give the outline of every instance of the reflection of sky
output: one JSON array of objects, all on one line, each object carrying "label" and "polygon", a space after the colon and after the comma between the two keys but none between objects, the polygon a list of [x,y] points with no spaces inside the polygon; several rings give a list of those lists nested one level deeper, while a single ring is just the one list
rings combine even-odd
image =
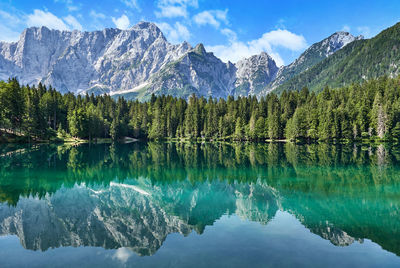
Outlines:
[{"label": "reflection of sky", "polygon": [[0,237],[0,257],[2,267],[13,267],[27,265],[31,267],[62,266],[66,265],[83,267],[90,266],[100,267],[121,266],[139,266],[158,267],[167,266],[180,267],[208,266],[212,263],[216,266],[237,267],[245,267],[251,263],[253,267],[269,265],[274,266],[292,266],[301,263],[305,266],[335,267],[348,266],[366,267],[375,266],[400,266],[400,259],[396,255],[383,250],[380,246],[366,239],[362,244],[356,242],[346,247],[338,247],[317,235],[313,234],[306,228],[293,216],[286,212],[278,211],[275,217],[266,225],[242,219],[236,216],[223,216],[211,226],[207,226],[204,233],[200,235],[194,232],[186,237],[179,234],[170,234],[160,249],[152,256],[141,257],[126,248],[122,248],[115,250],[106,250],[102,248],[86,247],[69,247],[50,249],[44,252],[27,250],[23,248],[16,236],[8,236]]},{"label": "reflection of sky", "polygon": [[118,260],[122,263],[125,264],[129,258],[133,255],[133,252],[127,248],[124,247],[117,249],[112,257]]}]

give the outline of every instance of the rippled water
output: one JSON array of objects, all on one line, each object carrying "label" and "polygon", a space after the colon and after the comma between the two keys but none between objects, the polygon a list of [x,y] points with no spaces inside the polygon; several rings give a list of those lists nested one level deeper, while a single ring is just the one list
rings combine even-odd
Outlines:
[{"label": "rippled water", "polygon": [[143,267],[198,267],[335,266],[368,266],[375,267],[400,266],[400,149],[384,146],[341,146],[321,145],[297,146],[289,144],[210,144],[140,143],[69,146],[51,146],[45,145],[28,147],[13,145],[0,147],[0,267],[57,267],[73,266],[90,267]]}]

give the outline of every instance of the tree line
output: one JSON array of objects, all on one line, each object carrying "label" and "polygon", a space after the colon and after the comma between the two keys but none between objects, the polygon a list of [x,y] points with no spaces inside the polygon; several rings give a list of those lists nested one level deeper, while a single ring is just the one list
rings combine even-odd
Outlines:
[{"label": "tree line", "polygon": [[[359,145],[347,144],[332,145],[327,143],[303,145],[291,143],[195,143],[151,142],[123,144],[115,143],[107,144],[55,145],[55,144],[32,146],[13,144],[7,147],[24,148],[20,152],[0,157],[0,185],[11,187],[0,187],[0,201],[15,205],[21,196],[27,197],[32,196],[43,198],[63,187],[69,188],[84,183],[89,186],[98,185],[107,185],[114,180],[123,182],[127,178],[147,178],[155,185],[189,180],[193,184],[213,181],[235,183],[247,183],[262,181],[276,189],[289,187],[299,193],[318,189],[326,194],[334,189],[347,189],[346,194],[360,194],[360,186],[380,190],[383,182],[399,188],[400,182],[397,178],[398,169],[392,167],[400,164],[400,147],[380,144]],[[308,181],[315,184],[312,188],[306,181],[296,184],[287,180],[277,182],[277,178],[289,178],[313,178]],[[20,174],[20,183],[14,187],[15,173],[22,169],[31,171]],[[55,168],[60,172],[53,176],[43,176],[43,172],[34,172],[35,170],[50,171]],[[5,154],[10,149],[0,147],[0,154]],[[317,167],[310,170],[310,166]],[[347,180],[350,176],[354,180]]]},{"label": "tree line", "polygon": [[11,133],[28,137],[33,140],[72,137],[85,139],[110,138],[116,140],[125,136],[143,139],[185,138],[189,139],[230,140],[276,140],[283,139],[309,141],[322,141],[372,139],[400,140],[400,78],[381,77],[361,83],[357,83],[338,89],[325,88],[321,93],[317,94],[305,88],[299,91],[284,91],[280,96],[272,93],[260,98],[254,96],[222,99],[205,98],[193,95],[187,100],[170,96],[158,96],[152,95],[150,100],[146,102],[127,100],[121,97],[114,99],[108,95],[75,95],[71,93],[62,94],[53,88],[40,84],[36,86],[20,85],[16,78],[0,82],[0,134]]}]

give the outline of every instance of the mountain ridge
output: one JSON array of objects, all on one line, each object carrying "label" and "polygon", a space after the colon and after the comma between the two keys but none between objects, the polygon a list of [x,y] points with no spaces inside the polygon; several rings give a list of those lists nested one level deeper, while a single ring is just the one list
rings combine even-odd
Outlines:
[{"label": "mountain ridge", "polygon": [[339,31],[320,41],[312,45],[301,54],[295,61],[288,65],[281,67],[277,75],[277,79],[275,79],[272,83],[268,85],[264,94],[272,91],[282,84],[299,74],[306,71],[343,48],[349,44],[355,41],[365,39],[362,35],[356,37],[347,32]]},{"label": "mountain ridge", "polygon": [[280,93],[286,90],[298,90],[303,87],[307,87],[312,91],[320,92],[326,86],[335,88],[348,85],[354,82],[360,82],[386,75],[390,77],[396,77],[400,72],[400,57],[397,52],[400,38],[400,23],[386,29],[371,39],[359,40],[339,51],[332,56],[322,61],[306,71],[294,77],[277,88],[275,92]]},{"label": "mountain ridge", "polygon": [[[295,75],[309,68],[358,38],[344,32],[336,33],[309,48],[294,63],[279,69],[272,57],[265,52],[242,59],[235,64],[229,62],[225,63],[211,52],[207,52],[201,43],[193,47],[187,41],[176,45],[169,43],[156,24],[149,22],[141,22],[127,30],[109,28],[91,32],[74,30],[70,31],[51,30],[45,27],[33,27],[25,29],[17,42],[10,43],[0,42],[0,79],[6,80],[10,77],[16,77],[24,84],[48,84],[62,92],[72,92],[76,94],[108,94],[115,97],[122,96],[131,99],[147,100],[153,94],[160,95],[165,94],[186,98],[193,94],[206,97],[223,98],[230,96],[266,95]],[[306,52],[318,45],[328,53],[314,59]],[[333,42],[328,41],[334,36],[338,38]]]}]

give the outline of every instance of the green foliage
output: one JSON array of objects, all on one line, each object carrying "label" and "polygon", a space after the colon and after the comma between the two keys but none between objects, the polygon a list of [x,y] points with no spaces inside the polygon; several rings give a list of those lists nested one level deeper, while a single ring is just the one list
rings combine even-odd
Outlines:
[{"label": "green foliage", "polygon": [[92,140],[99,138],[109,138],[116,140],[126,137],[145,139],[185,138],[190,139],[220,139],[247,140],[284,139],[306,141],[324,141],[370,139],[400,140],[400,78],[392,79],[382,77],[359,84],[355,84],[335,90],[326,87],[320,94],[310,93],[306,87],[299,91],[283,92],[280,97],[273,93],[259,99],[255,97],[230,97],[226,100],[207,99],[193,95],[187,100],[170,96],[152,96],[147,102],[127,101],[121,97],[116,100],[106,95],[96,96],[92,95],[76,96],[70,93],[63,95],[51,87],[47,88],[40,83],[38,87],[20,86],[16,78],[5,82],[0,82],[0,134],[5,132],[27,137],[31,140],[41,140],[59,137],[73,137]]},{"label": "green foliage", "polygon": [[275,92],[279,94],[286,90],[298,90],[304,87],[308,87],[312,91],[320,92],[326,85],[334,88],[346,86],[353,82],[362,82],[366,79],[372,79],[387,75],[392,75],[399,72],[398,66],[400,61],[399,45],[400,37],[400,22],[382,32],[375,37],[367,40],[362,40],[354,41],[332,55],[305,71],[297,75],[277,88]]}]

